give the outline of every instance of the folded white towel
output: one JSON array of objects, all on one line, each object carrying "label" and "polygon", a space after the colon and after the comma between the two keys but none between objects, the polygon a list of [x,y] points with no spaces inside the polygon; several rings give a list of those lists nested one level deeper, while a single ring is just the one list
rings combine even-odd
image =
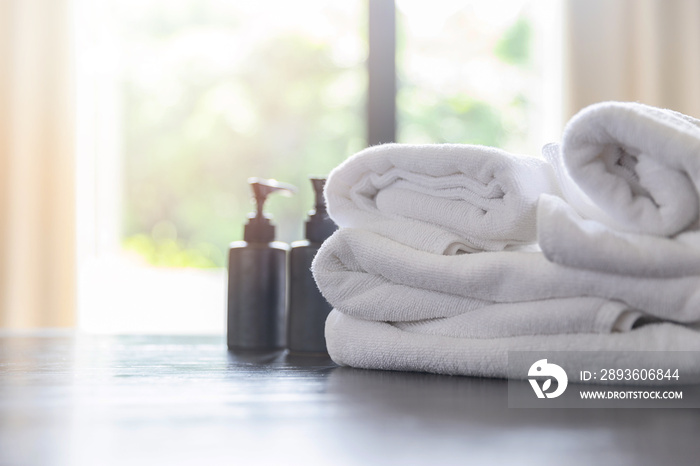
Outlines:
[{"label": "folded white towel", "polygon": [[[390,323],[364,320],[333,310],[326,321],[326,336],[329,354],[336,363],[359,368],[431,372],[442,374],[480,376],[505,378],[514,374],[508,374],[508,351],[548,351],[565,370],[577,367],[576,352],[589,351],[587,361],[598,359],[599,367],[610,367],[609,352],[616,351],[615,367],[648,367],[648,351],[677,351],[689,356],[674,358],[680,373],[685,375],[700,374],[700,360],[689,353],[700,351],[700,331],[669,323],[647,325],[625,333],[605,334],[566,334],[484,339],[458,338],[427,333],[410,333]],[[569,380],[578,380],[579,374],[568,372]]]},{"label": "folded white towel", "polygon": [[[368,231],[355,229],[341,229],[324,243],[313,262],[313,273],[320,290],[333,307],[346,314],[368,320],[398,322],[457,316],[497,304],[511,303],[510,307],[492,307],[494,311],[509,311],[509,317],[521,313],[522,318],[514,320],[494,318],[493,329],[503,335],[523,334],[522,327],[528,320],[540,322],[539,330],[532,333],[573,333],[612,330],[616,319],[626,310],[637,310],[656,317],[681,322],[700,321],[700,276],[669,279],[636,278],[568,268],[548,261],[541,253],[516,251],[475,253],[452,256],[437,255],[414,249]],[[568,298],[561,308],[561,322],[548,322],[538,314],[549,308],[546,300]],[[599,300],[597,305],[590,298],[611,299],[623,304],[616,307]]]},{"label": "folded white towel", "polygon": [[562,146],[550,145],[544,148],[543,153],[553,166],[566,203],[546,195],[540,200],[538,215],[538,242],[549,259],[568,266],[635,276],[672,277],[700,274],[700,234],[698,230],[700,178],[700,121],[675,112],[635,103],[606,102],[590,106],[578,113],[566,126]]},{"label": "folded white towel", "polygon": [[439,254],[453,254],[467,251],[500,250],[536,242],[536,204],[540,193],[559,193],[551,167],[541,159],[514,155],[491,147],[451,144],[425,145],[386,144],[368,148],[351,157],[331,172],[325,192],[331,218],[340,226],[366,229],[414,248]]}]

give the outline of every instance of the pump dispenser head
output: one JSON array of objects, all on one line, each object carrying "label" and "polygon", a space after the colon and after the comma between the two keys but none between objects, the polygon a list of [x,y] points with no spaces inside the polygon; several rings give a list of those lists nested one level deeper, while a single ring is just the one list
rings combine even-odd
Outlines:
[{"label": "pump dispenser head", "polygon": [[324,188],[326,179],[322,178],[310,178],[315,194],[315,206],[314,210],[309,212],[310,216],[306,223],[306,239],[311,242],[322,243],[326,239],[333,234],[337,227],[333,221],[329,217],[327,213],[324,194]]},{"label": "pump dispenser head", "polygon": [[289,184],[279,182],[272,179],[265,179],[254,177],[247,180],[250,185],[256,202],[256,212],[249,214],[249,220],[244,229],[244,241],[248,242],[263,243],[274,241],[275,237],[275,227],[270,220],[270,217],[264,214],[263,207],[266,200],[269,195],[274,192],[279,191],[284,195],[291,195],[297,191],[296,187]]}]

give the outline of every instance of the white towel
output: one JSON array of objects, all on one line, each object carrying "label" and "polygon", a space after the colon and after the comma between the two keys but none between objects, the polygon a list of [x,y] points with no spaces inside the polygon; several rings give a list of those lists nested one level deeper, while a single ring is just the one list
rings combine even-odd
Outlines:
[{"label": "white towel", "polygon": [[539,198],[564,204],[549,164],[488,148],[451,145],[409,146],[392,144],[370,148],[357,154],[333,171],[325,188],[331,216],[342,227],[320,249],[313,263],[313,274],[322,293],[334,308],[325,326],[329,353],[337,363],[366,368],[423,371],[452,374],[506,376],[505,358],[509,350],[573,351],[578,350],[691,350],[700,348],[700,333],[675,324],[655,324],[635,329],[640,317],[688,323],[700,321],[700,274],[674,278],[638,277],[572,268],[551,262],[539,250],[522,248],[535,240],[536,208]]},{"label": "white towel", "polygon": [[514,155],[491,147],[451,144],[425,145],[386,144],[368,148],[349,158],[329,175],[325,193],[330,217],[341,227],[363,228],[417,249],[442,254],[504,249],[536,242],[536,204],[540,193],[559,194],[552,168],[544,160]]},{"label": "white towel", "polygon": [[[566,333],[612,330],[616,319],[625,311],[639,311],[655,317],[682,322],[700,321],[700,276],[669,279],[636,278],[568,268],[548,261],[541,253],[513,251],[476,253],[451,256],[438,255],[414,249],[368,231],[356,229],[340,229],[322,245],[313,263],[313,273],[320,290],[333,307],[346,314],[368,320],[398,322],[457,316],[497,304],[511,303],[510,307],[493,307],[494,312],[508,311],[512,319],[500,319],[494,314],[494,332],[497,328],[501,336],[521,334],[523,322],[534,320],[542,323],[533,334]],[[565,307],[562,302],[560,321],[548,321],[538,316],[547,306],[544,301],[553,299],[568,299]],[[601,299],[596,306],[590,298],[603,298],[623,303],[617,306],[608,305]],[[521,319],[513,318],[520,313]]]},{"label": "white towel", "polygon": [[700,274],[700,234],[698,230],[700,178],[700,121],[681,114],[636,103],[607,102],[589,106],[577,114],[566,126],[561,147],[554,145],[546,146],[542,152],[554,168],[566,203],[546,194],[540,199],[538,215],[538,241],[549,260],[568,266],[634,276],[663,277],[677,277]]},{"label": "white towel", "polygon": [[393,321],[392,325],[409,333],[417,333],[460,338],[482,339],[529,335],[551,335],[571,333],[604,333],[629,331],[642,316],[640,312],[629,311],[623,303],[597,298],[580,297],[576,298],[552,299],[521,303],[505,303],[489,305],[451,317],[432,318],[414,321]]},{"label": "white towel", "polygon": [[[566,334],[483,339],[460,338],[424,333],[410,333],[390,323],[364,320],[346,315],[334,309],[328,317],[325,328],[329,354],[336,363],[358,368],[430,372],[439,374],[464,375],[505,378],[513,375],[508,373],[508,351],[521,351],[572,352],[568,353],[556,353],[557,363],[567,370],[576,366],[576,352],[589,351],[587,361],[598,359],[599,367],[610,367],[609,351],[619,352],[614,362],[617,367],[648,367],[648,355],[639,351],[677,351],[689,356],[673,358],[681,374],[694,375],[700,374],[700,360],[691,353],[700,351],[700,332],[683,326],[666,323],[646,325],[625,333],[603,334]],[[570,380],[578,380],[579,374],[568,372]]]}]

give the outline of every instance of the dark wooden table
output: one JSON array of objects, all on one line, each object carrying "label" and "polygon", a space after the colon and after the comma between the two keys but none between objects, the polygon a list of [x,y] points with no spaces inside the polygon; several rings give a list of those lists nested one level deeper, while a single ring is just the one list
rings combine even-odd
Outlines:
[{"label": "dark wooden table", "polygon": [[96,337],[57,334],[16,336],[0,335],[0,465],[194,465],[317,464],[340,465],[371,464],[464,464],[659,465],[700,464],[700,410],[622,409],[508,409],[506,381],[423,374],[358,370],[336,367],[328,358],[291,356],[283,352],[235,354],[226,351],[223,337],[163,336]]}]

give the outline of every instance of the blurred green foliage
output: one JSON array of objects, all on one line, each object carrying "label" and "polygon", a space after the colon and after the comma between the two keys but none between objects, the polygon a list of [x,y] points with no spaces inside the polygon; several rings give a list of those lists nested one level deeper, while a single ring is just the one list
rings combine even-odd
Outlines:
[{"label": "blurred green foliage", "polygon": [[220,266],[223,260],[221,252],[216,246],[208,243],[202,243],[189,247],[181,242],[172,239],[158,240],[147,234],[140,233],[124,238],[123,247],[126,251],[135,252],[149,263],[156,266],[171,267],[211,268]]},{"label": "blurred green foliage", "polygon": [[518,65],[526,65],[530,63],[531,59],[532,26],[528,20],[524,18],[519,18],[505,33],[499,41],[494,49],[494,54],[500,59],[507,63]]},{"label": "blurred green foliage", "polygon": [[[302,239],[303,220],[314,204],[308,175],[323,175],[364,145],[364,35],[359,20],[343,16],[343,11],[330,8],[327,14],[361,53],[355,61],[338,59],[338,47],[348,47],[290,30],[266,30],[264,1],[256,11],[238,10],[231,6],[215,11],[192,1],[189,8],[177,13],[153,8],[125,23],[125,36],[133,40],[124,80],[124,140],[125,184],[123,247],[141,255],[151,264],[161,266],[224,267],[228,242],[241,239],[247,214],[252,208],[246,180],[252,176],[279,179],[299,186],[299,194],[290,199],[271,198],[267,205],[278,226],[278,238],[287,241]],[[153,232],[166,221],[174,232],[170,237],[159,237]]]},{"label": "blurred green foliage", "polygon": [[[269,0],[251,3],[216,0],[191,0],[172,4],[164,0],[144,0],[138,8],[125,8],[121,19],[125,43],[123,96],[124,162],[123,247],[153,265],[169,267],[224,267],[229,242],[242,239],[246,214],[253,208],[246,181],[251,176],[276,179],[297,185],[301,191],[292,198],[271,197],[267,205],[278,226],[278,239],[289,242],[302,239],[304,219],[314,203],[308,175],[324,175],[350,155],[365,147],[365,117],[366,81],[365,2],[316,2],[324,7],[303,11],[310,29],[285,26],[283,13],[273,22],[267,15],[276,8]],[[429,49],[400,29],[398,56],[399,69],[398,120],[400,142],[443,142],[482,144],[502,147],[522,136],[526,129],[511,123],[526,120],[527,93],[519,89],[507,90],[501,82],[491,83],[501,101],[495,103],[464,80],[455,79],[456,85],[442,85],[440,73],[458,71],[469,50],[456,47],[473,20],[462,14]],[[481,52],[508,72],[517,73],[530,62],[531,27],[526,19],[520,19],[484,42],[493,45]],[[415,79],[408,65],[411,54],[426,60],[438,60],[442,68],[433,70],[435,82]]]},{"label": "blurred green foliage", "polygon": [[426,143],[457,143],[485,145],[520,150],[527,137],[529,115],[528,74],[531,63],[532,27],[529,19],[522,15],[505,28],[479,26],[468,9],[464,8],[452,16],[437,34],[428,36],[412,35],[408,24],[399,29],[398,46],[399,76],[400,82],[397,100],[399,137],[401,142]]},{"label": "blurred green foliage", "polygon": [[404,134],[409,133],[411,138],[421,142],[439,142],[479,144],[493,146],[498,146],[508,137],[501,120],[501,114],[498,108],[464,94],[453,95],[448,97],[425,95],[418,89],[399,94],[397,105],[401,110],[401,118],[404,128]]}]

